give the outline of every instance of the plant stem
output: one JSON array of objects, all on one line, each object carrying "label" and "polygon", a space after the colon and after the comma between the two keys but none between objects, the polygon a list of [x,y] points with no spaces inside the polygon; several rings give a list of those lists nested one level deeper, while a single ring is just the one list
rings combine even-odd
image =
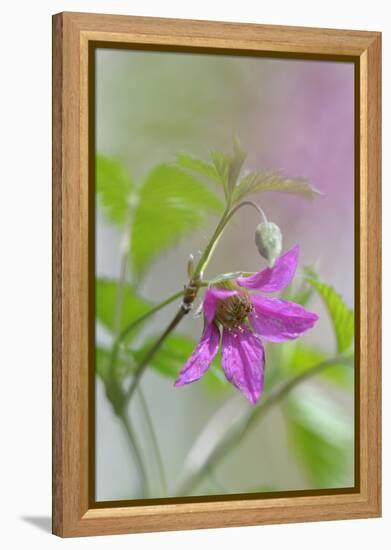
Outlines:
[{"label": "plant stem", "polygon": [[253,201],[249,200],[246,200],[241,202],[232,209],[229,214],[226,221],[227,224],[230,220],[238,210],[244,206],[250,206],[253,208],[258,212],[261,217],[263,221],[263,223],[267,223],[267,219],[265,214],[263,210],[258,204]]},{"label": "plant stem", "polygon": [[136,370],[133,378],[128,390],[125,395],[124,406],[128,404],[132,397],[139,381],[144,372],[148,365],[151,359],[155,354],[169,334],[173,331],[180,322],[189,311],[181,307],[171,322],[155,343],[149,350],[142,361],[139,364]]},{"label": "plant stem", "polygon": [[208,245],[205,249],[195,269],[193,277],[193,281],[196,282],[198,277],[201,277],[204,272],[217,244],[220,237],[225,227],[238,210],[244,206],[251,206],[259,213],[264,223],[266,223],[267,219],[265,214],[261,207],[256,203],[250,200],[243,201],[231,209],[229,205],[227,206],[217,227]]},{"label": "plant stem", "polygon": [[[125,430],[130,448],[133,455],[135,464],[139,474],[142,494],[145,494],[147,489],[147,473],[145,469],[141,451],[131,422],[125,411],[119,406],[122,400],[123,392],[121,385],[116,378],[114,368],[109,369],[109,386],[111,386],[111,391],[106,391],[113,406],[114,411],[118,415]],[[118,281],[113,324],[113,334],[117,336],[120,330],[123,305],[123,300],[125,288],[125,282],[129,248],[130,212],[128,212],[127,219],[122,236],[121,247],[121,260],[119,281]]]},{"label": "plant stem", "polygon": [[300,384],[318,374],[329,367],[342,363],[347,363],[351,361],[351,356],[342,355],[344,356],[336,356],[328,360],[323,361],[312,368],[287,381],[274,391],[269,394],[259,406],[251,411],[238,426],[224,438],[217,445],[197,471],[192,474],[181,486],[177,494],[183,496],[191,494],[194,489],[211,470],[231,451],[236,447],[256,422],[271,408],[278,403],[289,393]]},{"label": "plant stem", "polygon": [[123,299],[125,287],[125,282],[126,272],[128,261],[129,243],[130,221],[130,212],[128,212],[127,220],[124,229],[122,236],[121,243],[121,260],[119,281],[117,287],[117,293],[116,297],[114,317],[113,328],[113,332],[116,336],[119,333],[122,313],[123,303]]},{"label": "plant stem", "polygon": [[151,438],[159,474],[161,484],[163,493],[163,496],[167,496],[168,490],[164,467],[163,462],[158,443],[156,434],[151,417],[147,403],[143,392],[139,384],[138,391],[138,395],[140,399],[141,405],[143,409],[144,417],[147,423]]},{"label": "plant stem", "polygon": [[195,268],[192,280],[195,284],[198,280],[202,279],[202,274],[203,274],[220,237],[225,226],[227,222],[227,217],[229,214],[229,207],[227,207],[224,212],[216,228],[197,265]]},{"label": "plant stem", "polygon": [[147,476],[144,464],[141,455],[135,434],[131,423],[125,411],[122,411],[118,416],[125,431],[132,452],[134,457],[134,462],[139,474],[141,490],[141,497],[147,497],[149,492],[147,481]]}]

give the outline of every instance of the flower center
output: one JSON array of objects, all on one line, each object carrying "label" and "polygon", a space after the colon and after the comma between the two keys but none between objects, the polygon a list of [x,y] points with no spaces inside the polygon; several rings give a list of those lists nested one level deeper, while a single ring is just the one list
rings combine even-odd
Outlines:
[{"label": "flower center", "polygon": [[219,301],[216,310],[216,320],[221,323],[225,327],[231,329],[237,328],[244,324],[249,314],[254,309],[250,301],[248,291],[240,287],[231,281],[226,281],[222,283],[215,285],[220,288],[227,288],[230,290],[238,290],[238,294]]}]

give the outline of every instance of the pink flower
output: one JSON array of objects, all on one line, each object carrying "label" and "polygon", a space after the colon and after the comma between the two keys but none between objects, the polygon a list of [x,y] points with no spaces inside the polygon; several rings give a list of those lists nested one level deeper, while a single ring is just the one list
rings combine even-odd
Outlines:
[{"label": "pink flower", "polygon": [[250,294],[249,290],[268,292],[276,292],[282,290],[291,282],[297,267],[299,247],[296,246],[278,258],[273,268],[267,268],[249,277],[241,277],[226,284],[228,288],[212,287],[206,291],[203,302],[204,330],[200,340],[193,353],[181,370],[174,385],[181,386],[196,381],[204,375],[218,351],[220,340],[220,326],[222,330],[222,366],[227,379],[244,394],[251,404],[256,404],[263,390],[265,365],[265,351],[260,337],[271,342],[282,342],[295,339],[312,327],[318,318],[316,314],[308,311],[301,305],[288,301],[256,294]]}]

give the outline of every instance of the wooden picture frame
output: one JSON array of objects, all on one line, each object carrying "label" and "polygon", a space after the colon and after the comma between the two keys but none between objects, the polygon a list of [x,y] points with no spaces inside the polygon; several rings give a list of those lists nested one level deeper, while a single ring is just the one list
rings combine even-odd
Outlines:
[{"label": "wooden picture frame", "polygon": [[[374,32],[290,27],[75,13],[61,13],[53,17],[53,533],[62,537],[268,524],[277,523],[377,517],[381,514],[381,390],[380,386],[381,272],[381,34]],[[356,85],[356,170],[357,192],[356,205],[356,280],[358,305],[356,331],[357,379],[356,392],[357,472],[356,486],[353,491],[336,491],[320,495],[299,493],[295,496],[269,495],[265,498],[213,500],[145,504],[141,506],[98,507],[91,502],[90,487],[93,480],[90,461],[91,433],[94,420],[91,413],[89,327],[90,268],[94,259],[89,246],[89,234],[94,230],[89,181],[93,169],[89,160],[89,122],[95,108],[89,97],[89,76],[93,46],[106,42],[144,47],[152,46],[179,50],[194,47],[210,50],[237,51],[284,57],[309,58],[345,58],[355,63]]]}]

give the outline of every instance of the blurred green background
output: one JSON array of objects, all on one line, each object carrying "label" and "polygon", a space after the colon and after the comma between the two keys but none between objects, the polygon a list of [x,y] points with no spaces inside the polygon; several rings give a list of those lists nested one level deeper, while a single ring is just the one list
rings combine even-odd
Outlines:
[{"label": "blurred green background", "polygon": [[[165,232],[164,199],[166,179],[153,169],[161,163],[174,163],[180,151],[207,160],[211,150],[230,150],[233,132],[238,136],[247,155],[247,169],[278,169],[292,176],[305,177],[323,194],[312,203],[299,197],[269,192],[255,197],[270,219],[282,228],[285,250],[298,243],[301,251],[299,267],[309,266],[342,297],[336,308],[342,316],[354,305],[354,66],[348,63],[99,49],[96,53],[96,119],[98,163],[96,244],[98,373],[104,371],[112,339],[110,323],[114,317],[115,281],[120,275],[124,234],[130,239],[132,262],[127,271],[127,282],[137,289],[138,302],[127,293],[129,310],[143,312],[150,304],[157,303],[183,287],[186,282],[186,263],[190,252],[196,257],[207,243],[217,221],[214,197],[220,191],[210,183],[186,213],[195,222],[182,239],[172,239],[170,246],[151,256],[151,250]],[[190,490],[194,495],[347,487],[354,485],[354,381],[351,367],[342,366],[331,369],[329,374],[306,381],[278,406],[270,410],[227,455]],[[190,474],[200,465],[223,432],[238,427],[251,408],[216,368],[201,381],[182,388],[173,387],[174,373],[178,371],[202,332],[202,320],[190,313],[181,324],[167,350],[142,379],[141,384],[155,430],[167,477],[168,493],[163,491],[140,400],[136,395],[128,414],[138,435],[150,481],[150,497],[174,496]],[[137,475],[123,430],[105,394],[101,377],[97,377],[96,422],[96,500],[127,499],[140,497]],[[335,330],[324,300],[315,291],[307,306],[321,316],[317,326],[296,343],[267,345],[266,381],[269,387],[335,353]],[[208,268],[207,277],[236,270],[257,271],[265,266],[254,245],[254,232],[258,219],[254,211],[241,211],[226,230]],[[175,303],[158,313],[131,344],[141,356],[151,336],[159,333],[171,319],[179,304]],[[140,224],[134,226],[140,204],[146,204]],[[303,282],[303,273],[297,272],[295,292]],[[128,206],[135,214],[127,217]],[[179,223],[173,214],[172,224]]]}]

